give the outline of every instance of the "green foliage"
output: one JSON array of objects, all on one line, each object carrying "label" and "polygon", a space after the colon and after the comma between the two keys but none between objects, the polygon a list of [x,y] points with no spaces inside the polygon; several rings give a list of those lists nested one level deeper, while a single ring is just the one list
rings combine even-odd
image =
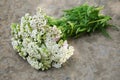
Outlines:
[{"label": "green foliage", "polygon": [[84,5],[81,5],[77,7],[71,8],[73,9],[64,10],[64,13],[62,17],[57,19],[47,16],[46,17],[48,20],[48,25],[52,25],[51,26],[55,25],[59,28],[61,29],[64,34],[63,33],[63,38],[67,38],[72,37],[76,38],[83,34],[88,33],[95,32],[93,31],[98,31],[102,32],[105,36],[110,37],[108,33],[107,34],[106,29],[108,26],[109,25],[108,22],[111,18],[112,17],[100,14],[100,9],[101,11],[103,7],[98,7],[90,6],[86,4],[82,4]]}]

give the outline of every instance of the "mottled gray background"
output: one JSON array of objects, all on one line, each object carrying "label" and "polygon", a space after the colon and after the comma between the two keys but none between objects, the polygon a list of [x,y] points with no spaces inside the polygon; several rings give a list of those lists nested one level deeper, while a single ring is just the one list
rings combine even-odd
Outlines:
[{"label": "mottled gray background", "polygon": [[22,16],[26,13],[30,13],[32,14],[36,13],[34,12],[37,6],[39,6],[44,9],[44,11],[48,14],[56,17],[60,17],[61,14],[63,9],[67,9],[77,5],[79,5],[85,2],[89,3],[91,5],[99,5],[104,6],[104,8],[103,13],[111,16],[114,19],[110,22],[116,25],[120,26],[120,0],[0,0],[0,80],[120,80],[120,31],[111,28],[107,29],[112,38],[113,39],[108,39],[99,33],[94,33],[90,36],[85,35],[85,36],[80,37],[79,39],[71,40],[68,42],[75,47],[75,51],[73,56],[64,64],[62,68],[58,69],[53,68],[47,71],[38,71],[34,69],[24,60],[16,54],[11,45],[10,37],[10,24],[13,22],[19,22],[21,17]]}]

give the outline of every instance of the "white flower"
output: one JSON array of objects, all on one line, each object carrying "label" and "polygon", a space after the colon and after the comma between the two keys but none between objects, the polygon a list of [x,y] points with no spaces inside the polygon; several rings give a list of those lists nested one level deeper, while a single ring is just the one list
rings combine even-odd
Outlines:
[{"label": "white flower", "polygon": [[18,46],[18,41],[13,39],[12,37],[12,44],[14,49],[16,49],[16,46]]},{"label": "white flower", "polygon": [[36,38],[37,32],[38,32],[37,29],[34,29],[31,34],[32,39],[33,38]]},{"label": "white flower", "polygon": [[37,59],[31,57],[27,57],[27,59],[28,63],[36,69],[40,69],[42,66],[42,64],[37,61]]},{"label": "white flower", "polygon": [[73,47],[68,45],[67,40],[65,40],[65,41],[61,39],[62,35],[61,29],[60,31],[56,26],[51,27],[46,24],[47,19],[46,21],[45,15],[40,8],[37,12],[34,16],[31,16],[28,14],[21,18],[21,23],[17,25],[11,29],[13,34],[12,43],[14,49],[17,50],[20,56],[24,58],[22,59],[27,59],[28,63],[33,67],[36,69],[43,69],[41,70],[49,69],[51,67],[59,68],[64,63],[73,55],[73,51],[74,51]]}]

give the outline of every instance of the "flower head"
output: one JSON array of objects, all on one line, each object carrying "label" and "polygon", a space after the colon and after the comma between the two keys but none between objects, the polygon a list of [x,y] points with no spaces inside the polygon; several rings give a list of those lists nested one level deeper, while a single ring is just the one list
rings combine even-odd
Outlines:
[{"label": "flower head", "polygon": [[62,35],[61,29],[60,31],[56,26],[52,26],[54,27],[47,25],[47,21],[45,17],[45,15],[39,7],[38,10],[35,15],[31,16],[28,14],[27,14],[21,18],[21,23],[19,24],[14,24],[11,26],[12,38],[12,44],[14,49],[18,51],[20,56],[27,60],[30,65],[36,69],[41,69],[43,70],[51,68],[49,67],[54,67],[58,68],[61,67],[62,64],[66,62],[66,60],[70,58],[70,57],[73,53],[74,50],[73,47],[68,45],[67,40],[65,40],[65,41],[61,39]]}]

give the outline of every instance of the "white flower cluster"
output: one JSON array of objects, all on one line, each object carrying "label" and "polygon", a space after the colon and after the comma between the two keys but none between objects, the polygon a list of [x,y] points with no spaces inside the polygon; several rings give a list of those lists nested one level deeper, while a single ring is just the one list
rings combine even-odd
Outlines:
[{"label": "white flower cluster", "polygon": [[66,60],[70,58],[70,57],[73,53],[74,50],[72,46],[69,46],[66,40],[65,41],[61,39],[62,35],[61,30],[60,30],[55,26],[51,27],[46,24],[47,20],[45,19],[45,15],[38,7],[37,13],[33,16],[29,16],[31,15],[27,14],[23,17],[21,19],[21,23],[19,24],[12,24],[11,27],[13,37],[12,38],[12,44],[14,49],[18,51],[19,55],[28,61],[29,64],[36,69],[40,69],[42,70],[49,69],[51,67],[60,68],[62,64],[66,62]]}]

